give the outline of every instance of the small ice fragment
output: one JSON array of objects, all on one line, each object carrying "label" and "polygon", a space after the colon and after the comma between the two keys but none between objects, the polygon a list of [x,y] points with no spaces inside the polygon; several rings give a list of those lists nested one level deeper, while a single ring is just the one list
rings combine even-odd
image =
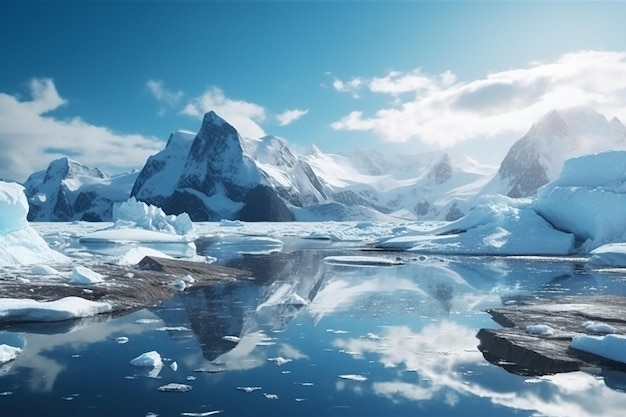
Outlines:
[{"label": "small ice fragment", "polygon": [[184,326],[174,326],[176,327],[168,326],[164,326],[166,327],[161,327],[154,330],[159,331],[169,331],[167,332],[176,331],[190,331],[190,329]]},{"label": "small ice fragment", "polygon": [[178,367],[178,365],[176,361],[174,361],[170,364],[170,368],[174,371],[177,371]]},{"label": "small ice fragment", "polygon": [[371,332],[366,334],[366,338],[367,338],[371,340],[380,340],[381,338],[381,337]]},{"label": "small ice fragment", "polygon": [[303,382],[301,383],[296,382],[292,383],[295,385],[308,386],[313,386],[314,384],[310,382]]},{"label": "small ice fragment", "polygon": [[302,402],[307,400],[304,398],[295,398],[296,403],[297,402]]},{"label": "small ice fragment", "polygon": [[169,284],[169,285],[180,291],[184,291],[187,286],[187,283],[181,279],[176,279]]},{"label": "small ice fragment", "polygon": [[211,411],[200,413],[194,413],[184,412],[180,414],[181,416],[192,417],[207,417],[212,415],[219,414],[223,412],[223,410],[214,410],[216,411]]},{"label": "small ice fragment", "polygon": [[135,358],[130,361],[131,365],[139,367],[154,367],[152,368],[160,367],[163,365],[161,357],[159,353],[155,351],[151,351],[142,354]]},{"label": "small ice fragment", "polygon": [[148,412],[145,417],[158,417],[159,415],[155,413],[151,412]]},{"label": "small ice fragment", "polygon": [[549,336],[555,334],[555,329],[547,325],[544,325],[540,324],[538,325],[530,325],[526,327],[525,331],[530,334],[537,335]]},{"label": "small ice fragment", "polygon": [[92,294],[93,292],[93,290],[85,288],[81,291],[83,291],[83,293],[88,294]]},{"label": "small ice fragment", "polygon": [[599,322],[586,322],[585,325],[585,330],[589,332],[595,333],[608,334],[615,333],[616,329],[612,326],[608,324]]},{"label": "small ice fragment", "polygon": [[278,356],[280,357],[268,358],[268,361],[270,361],[274,363],[275,365],[280,366],[281,366],[292,361],[292,359],[282,358],[284,357]]},{"label": "small ice fragment", "polygon": [[277,400],[279,398],[278,395],[269,393],[263,393],[263,394],[266,399],[273,400]]},{"label": "small ice fragment", "polygon": [[189,274],[181,278],[184,282],[191,284],[195,282],[196,280]]},{"label": "small ice fragment", "polygon": [[27,284],[31,282],[31,280],[26,278],[18,277],[17,276],[16,280],[18,283],[23,284]]},{"label": "small ice fragment", "polygon": [[123,344],[128,343],[129,339],[130,338],[123,336],[119,336],[121,337],[118,337],[114,340],[119,344]]},{"label": "small ice fragment", "polygon": [[85,267],[77,265],[73,267],[70,283],[74,284],[85,285],[90,285],[98,283],[104,282],[104,276]]},{"label": "small ice fragment", "polygon": [[192,388],[192,386],[185,384],[174,383],[171,383],[164,385],[157,388],[158,391],[165,392],[173,392],[182,393],[190,391]]},{"label": "small ice fragment", "polygon": [[186,377],[187,382],[188,381],[192,381],[196,380],[196,377],[194,376],[190,376],[192,375]]},{"label": "small ice fragment", "polygon": [[327,329],[326,332],[334,334],[346,334],[349,332],[344,330]]},{"label": "small ice fragment", "polygon": [[229,341],[232,342],[237,343],[241,340],[240,337],[235,336],[231,336],[225,335],[227,336],[223,336],[223,340]]},{"label": "small ice fragment", "polygon": [[220,373],[225,372],[225,369],[223,368],[198,368],[193,370],[193,372],[202,373]]},{"label": "small ice fragment", "polygon": [[344,374],[337,376],[341,379],[350,380],[360,382],[366,381],[367,379],[367,377],[361,375],[353,374]]},{"label": "small ice fragment", "polygon": [[128,278],[132,278],[134,277],[134,273],[130,272],[129,272],[125,274],[124,273],[124,277]]},{"label": "small ice fragment", "polygon": [[6,396],[13,395],[13,392],[9,391],[3,391],[5,392],[0,392],[0,396]]},{"label": "small ice fragment", "polygon": [[237,390],[244,391],[242,392],[250,393],[262,389],[261,387],[253,386],[244,386],[242,387],[237,387]]}]

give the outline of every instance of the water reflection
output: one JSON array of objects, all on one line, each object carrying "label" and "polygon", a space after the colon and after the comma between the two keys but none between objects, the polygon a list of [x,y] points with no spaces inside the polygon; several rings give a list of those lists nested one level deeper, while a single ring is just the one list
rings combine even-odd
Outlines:
[{"label": "water reflection", "polygon": [[[83,415],[134,415],[146,415],[148,411],[163,415],[179,415],[183,411],[205,412],[219,409],[237,415],[498,415],[564,415],[574,417],[622,415],[626,403],[624,375],[606,372],[599,377],[580,372],[536,378],[522,378],[486,362],[477,348],[476,333],[479,327],[496,326],[482,310],[526,297],[612,292],[624,293],[622,277],[608,274],[592,275],[581,273],[573,262],[543,263],[523,259],[416,257],[406,258],[406,265],[393,267],[364,267],[324,264],[324,256],[354,254],[349,248],[321,247],[294,248],[289,252],[217,258],[218,264],[250,270],[254,280],[224,283],[180,293],[164,303],[123,318],[102,317],[90,322],[76,322],[53,329],[44,327],[10,329],[26,338],[25,352],[6,370],[0,368],[0,392],[15,388],[15,383],[28,388],[30,398],[44,402],[15,415],[35,415],[66,394],[92,392],[93,403],[83,403]],[[178,361],[178,372],[164,366],[156,381],[133,372],[127,362],[142,352],[158,348],[167,362]],[[156,386],[169,382],[188,383],[194,387],[179,403],[156,391]],[[69,406],[62,404],[50,412],[68,416]],[[149,326],[136,324],[136,316],[157,321]],[[130,343],[116,346],[115,336],[129,336]],[[362,375],[364,381],[339,379],[344,374]],[[55,392],[57,400],[44,400],[43,392]],[[249,394],[235,387],[263,387]],[[133,398],[121,406],[115,395]],[[88,380],[97,388],[82,387],[80,381]],[[278,395],[278,400],[270,401],[262,393]],[[92,361],[80,362],[83,355]]]}]

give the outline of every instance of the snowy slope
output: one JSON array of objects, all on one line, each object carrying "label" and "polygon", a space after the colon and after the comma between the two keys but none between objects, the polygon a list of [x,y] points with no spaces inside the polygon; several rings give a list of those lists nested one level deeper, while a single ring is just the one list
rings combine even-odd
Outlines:
[{"label": "snowy slope", "polygon": [[474,198],[486,183],[491,179],[495,172],[493,167],[483,166],[465,156],[454,161],[445,153],[431,153],[412,155],[393,155],[387,156],[375,151],[361,151],[349,156],[325,154],[315,148],[304,158],[318,175],[332,190],[333,200],[350,205],[356,203],[374,208],[386,214],[405,210],[421,219],[446,218],[451,221],[464,214]]}]

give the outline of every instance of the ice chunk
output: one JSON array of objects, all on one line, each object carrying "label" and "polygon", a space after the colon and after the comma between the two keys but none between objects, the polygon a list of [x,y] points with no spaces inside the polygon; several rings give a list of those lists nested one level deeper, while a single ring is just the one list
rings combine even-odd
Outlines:
[{"label": "ice chunk", "polygon": [[222,410],[217,410],[213,411],[195,413],[189,412],[184,412],[180,414],[181,416],[192,417],[206,417],[222,413],[224,411]]},{"label": "ice chunk", "polygon": [[170,368],[174,371],[177,371],[178,367],[178,365],[176,361],[174,361],[170,364]]},{"label": "ice chunk", "polygon": [[104,282],[104,276],[88,268],[81,266],[74,266],[72,270],[71,279],[70,283],[74,284],[85,285],[90,285]]},{"label": "ice chunk", "polygon": [[164,366],[160,354],[156,351],[149,351],[138,356],[130,361],[130,365],[138,367],[150,367],[155,368]]},{"label": "ice chunk", "polygon": [[626,363],[626,336],[611,334],[604,336],[594,336],[579,334],[573,337],[570,347],[576,349],[618,362]]},{"label": "ice chunk", "polygon": [[16,359],[18,355],[22,352],[22,349],[4,344],[0,344],[0,364],[2,364]]},{"label": "ice chunk", "polygon": [[266,399],[273,400],[277,400],[279,398],[278,395],[269,393],[263,393],[263,395]]},{"label": "ice chunk", "polygon": [[270,361],[274,363],[275,365],[280,366],[281,366],[292,361],[292,359],[289,359],[278,356],[279,357],[269,358],[268,357],[268,361]]},{"label": "ice chunk", "polygon": [[58,321],[91,316],[112,311],[112,307],[110,303],[92,301],[77,297],[66,297],[58,300],[46,302],[41,302],[30,299],[20,299],[0,298],[0,321],[26,322],[31,321]]},{"label": "ice chunk", "polygon": [[241,339],[240,337],[234,336],[230,336],[226,335],[228,336],[223,336],[223,338],[224,340],[236,343],[239,343]]},{"label": "ice chunk", "polygon": [[612,326],[608,324],[599,322],[587,322],[583,325],[585,326],[585,330],[589,332],[596,333],[608,334],[615,333],[616,331],[615,327]]},{"label": "ice chunk", "polygon": [[262,388],[257,386],[239,386],[241,387],[237,387],[237,389],[244,392],[249,393],[259,390],[263,389]]},{"label": "ice chunk", "polygon": [[157,390],[163,392],[173,392],[182,393],[190,391],[192,388],[192,386],[186,384],[172,383],[168,383],[170,384],[163,385],[158,387]]},{"label": "ice chunk", "polygon": [[526,333],[537,335],[549,336],[555,334],[555,329],[547,325],[541,324],[537,324],[539,325],[530,325],[525,328]]},{"label": "ice chunk", "polygon": [[118,337],[114,340],[119,344],[123,344],[128,343],[129,339],[130,338],[123,336],[119,336],[121,337]]},{"label": "ice chunk", "polygon": [[117,263],[120,265],[135,265],[141,261],[145,256],[152,256],[156,257],[172,259],[172,257],[158,250],[142,246],[138,246],[130,249],[122,256],[118,259]]},{"label": "ice chunk", "polygon": [[138,201],[133,197],[121,203],[114,205],[113,210],[113,218],[117,227],[125,227],[132,226],[149,230],[184,235],[190,233],[193,229],[193,224],[187,213],[182,213],[178,215],[166,215],[161,208]]},{"label": "ice chunk", "polygon": [[613,243],[609,244],[603,245],[591,251],[588,263],[590,267],[603,267],[626,268],[626,243]]}]

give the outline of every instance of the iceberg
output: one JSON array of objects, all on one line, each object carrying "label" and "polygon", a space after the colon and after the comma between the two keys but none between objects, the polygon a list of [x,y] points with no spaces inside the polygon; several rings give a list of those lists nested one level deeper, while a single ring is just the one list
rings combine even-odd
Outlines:
[{"label": "iceberg", "polygon": [[151,351],[142,354],[131,360],[130,363],[132,366],[141,367],[159,368],[163,366],[163,363],[160,354],[156,351]]},{"label": "iceberg", "polygon": [[574,158],[566,161],[559,178],[539,189],[533,207],[537,212],[557,229],[571,232],[582,242],[581,251],[588,252],[608,243],[626,242],[626,217],[623,212],[626,205],[626,151],[608,151]]},{"label": "iceberg", "polygon": [[190,233],[193,229],[193,223],[187,213],[182,213],[178,215],[166,215],[160,207],[149,205],[136,199],[134,196],[123,202],[113,205],[113,217],[115,224],[114,228],[119,228],[136,227],[148,230],[183,235]]},{"label": "iceberg", "polygon": [[4,344],[0,344],[0,365],[4,363],[9,362],[16,359],[18,355],[22,352],[22,349]]},{"label": "iceberg", "polygon": [[60,253],[50,248],[44,240],[27,222],[27,216],[29,208],[23,187],[19,184],[0,181],[0,266],[10,266],[65,262],[69,259]]}]

